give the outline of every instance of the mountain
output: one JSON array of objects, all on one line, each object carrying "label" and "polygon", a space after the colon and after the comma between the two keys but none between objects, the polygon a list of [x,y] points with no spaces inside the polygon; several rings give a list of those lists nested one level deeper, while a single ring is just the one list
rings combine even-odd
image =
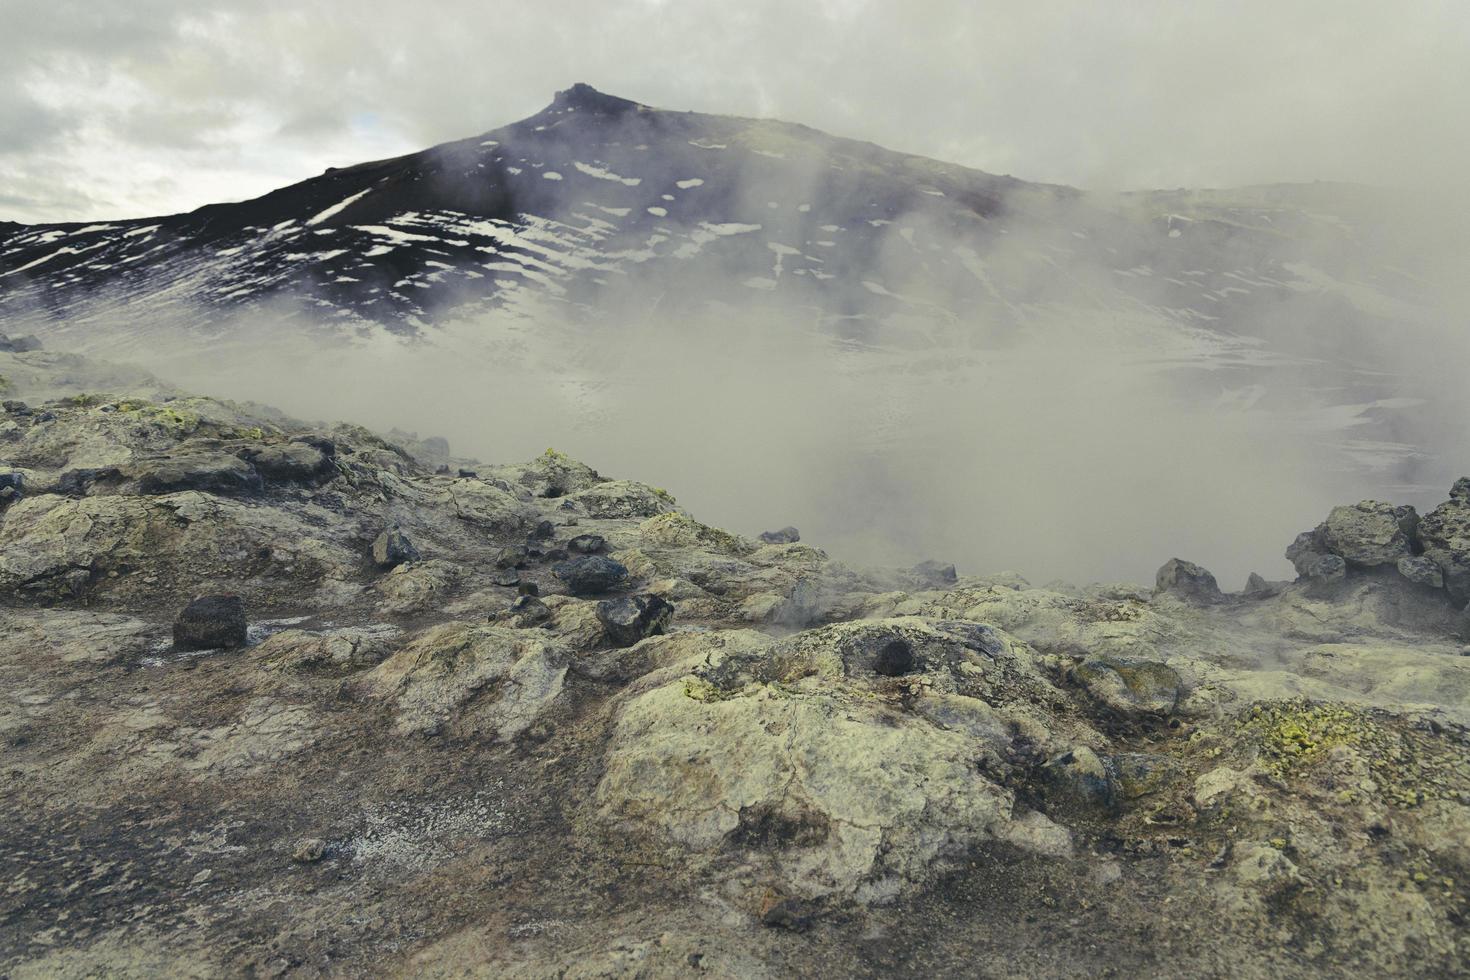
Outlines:
[{"label": "mountain", "polygon": [[1326,184],[1102,195],[1000,176],[823,134],[802,125],[655,109],[577,84],[527,120],[410,155],[337,169],[246,202],[209,205],[187,214],[86,224],[0,225],[0,320],[11,333],[38,333],[47,343],[86,349],[101,338],[147,340],[164,327],[182,326],[202,340],[239,334],[243,316],[261,313],[328,335],[421,337],[443,325],[488,315],[579,320],[710,310],[776,311],[844,345],[886,354],[896,373],[933,369],[1027,343],[1064,351],[1084,344],[1211,375],[1207,396],[1279,411],[1305,425],[1350,431],[1348,452],[1402,484],[1420,477],[1430,422],[1448,410],[1425,406],[1424,385],[1404,384],[1402,352],[1420,350],[1439,327],[1433,294],[1392,232],[1397,199],[1369,188]]},{"label": "mountain", "polygon": [[[435,318],[537,299],[593,309],[621,284],[699,282],[702,301],[761,302],[769,295],[816,310],[834,330],[874,341],[915,339],[896,323],[979,320],[992,338],[1024,326],[1055,299],[1224,339],[1282,334],[1281,324],[1260,324],[1258,312],[1284,302],[1326,316],[1337,278],[1360,281],[1390,297],[1413,299],[1413,279],[1387,268],[1373,268],[1371,250],[1338,215],[1321,211],[1333,197],[1290,186],[1229,193],[1159,193],[1108,200],[903,154],[786,123],[657,110],[577,84],[527,120],[411,155],[336,169],[249,201],[159,218],[77,224],[0,226],[0,316],[13,325],[44,321],[78,327],[119,312],[217,322],[240,309],[276,300],[326,322],[412,333]],[[1365,329],[1360,310],[1341,329]],[[1311,256],[1323,261],[1322,268],[1296,268]]]}]

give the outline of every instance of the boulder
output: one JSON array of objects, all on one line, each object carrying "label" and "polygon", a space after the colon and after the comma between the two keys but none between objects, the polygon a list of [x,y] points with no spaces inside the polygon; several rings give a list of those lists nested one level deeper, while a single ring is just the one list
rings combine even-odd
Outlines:
[{"label": "boulder", "polygon": [[1156,573],[1156,592],[1173,594],[1190,601],[1211,603],[1221,601],[1223,595],[1214,576],[1204,568],[1194,563],[1177,558],[1171,558]]},{"label": "boulder", "polygon": [[210,595],[196,598],[178,615],[173,627],[174,647],[180,651],[191,651],[241,647],[247,642],[247,623],[243,603],[238,595]]},{"label": "boulder", "polygon": [[1433,589],[1441,589],[1445,583],[1441,567],[1431,558],[1424,556],[1405,556],[1397,560],[1396,567],[1400,575],[1411,583],[1426,586]]},{"label": "boulder", "polygon": [[1302,577],[1311,582],[1321,584],[1336,582],[1344,579],[1347,571],[1347,563],[1341,556],[1334,554],[1319,554],[1308,559],[1304,559],[1300,571]]},{"label": "boulder", "polygon": [[409,538],[397,529],[386,529],[374,540],[371,551],[374,563],[381,569],[390,569],[402,564],[420,560],[420,553]]},{"label": "boulder", "polygon": [[[679,846],[700,873],[739,875],[758,896],[764,887],[795,900],[885,902],[931,879],[936,866],[966,858],[975,845],[1000,840],[1025,850],[1058,857],[1071,849],[1068,831],[1022,806],[977,758],[1004,770],[1003,751],[1012,742],[1006,706],[1057,696],[1038,672],[1003,635],[979,624],[898,619],[831,626],[794,635],[764,654],[716,646],[713,633],[686,638],[688,673],[677,664],[639,681],[617,707],[605,772],[596,792],[601,815],[616,827],[653,835],[660,847]],[[923,707],[941,695],[949,706],[943,724],[927,718]],[[904,692],[913,692],[918,710],[902,708]],[[913,673],[891,676],[879,670],[890,664]]]},{"label": "boulder", "polygon": [[557,563],[552,570],[554,575],[565,584],[572,593],[578,595],[596,595],[611,591],[621,585],[628,576],[628,569],[618,561],[602,556],[582,556]]},{"label": "boulder", "polygon": [[778,530],[762,532],[759,537],[762,542],[768,544],[787,544],[800,542],[800,531],[791,525]]},{"label": "boulder", "polygon": [[1299,577],[1308,577],[1307,568],[1320,557],[1327,553],[1320,539],[1320,528],[1314,530],[1300,533],[1286,550],[1285,557],[1291,562]]},{"label": "boulder", "polygon": [[1409,535],[1418,521],[1413,508],[1398,508],[1380,501],[1366,500],[1355,504],[1334,507],[1320,529],[1319,539],[1327,553],[1338,555],[1352,567],[1365,568],[1394,563],[1411,554]]},{"label": "boulder", "polygon": [[539,626],[549,621],[552,617],[552,610],[534,594],[523,594],[510,605],[503,616],[516,627],[524,629]]},{"label": "boulder", "polygon": [[1423,516],[1419,524],[1418,533],[1424,556],[1434,561],[1441,571],[1445,588],[1457,603],[1470,602],[1470,478],[1463,478],[1456,483],[1449,500]]},{"label": "boulder", "polygon": [[236,456],[220,452],[202,451],[133,462],[122,468],[122,475],[134,485],[138,493],[145,495],[160,495],[189,490],[196,490],[222,494],[257,494],[264,488],[261,477],[252,465]]},{"label": "boulder", "polygon": [[574,554],[595,554],[602,551],[606,547],[606,542],[603,536],[595,534],[583,534],[571,538],[567,544],[567,550]]},{"label": "boulder", "polygon": [[597,606],[596,614],[608,637],[615,645],[623,647],[630,646],[650,636],[664,632],[675,611],[674,606],[658,596],[646,594],[601,601]]}]

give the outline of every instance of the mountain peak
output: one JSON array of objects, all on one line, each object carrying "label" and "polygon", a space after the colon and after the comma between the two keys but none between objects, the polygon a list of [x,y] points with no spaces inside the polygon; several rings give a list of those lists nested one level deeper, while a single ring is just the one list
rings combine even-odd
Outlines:
[{"label": "mountain peak", "polygon": [[586,83],[578,82],[569,88],[556,93],[550,108],[556,110],[575,110],[605,115],[620,115],[641,108],[639,103],[603,93]]}]

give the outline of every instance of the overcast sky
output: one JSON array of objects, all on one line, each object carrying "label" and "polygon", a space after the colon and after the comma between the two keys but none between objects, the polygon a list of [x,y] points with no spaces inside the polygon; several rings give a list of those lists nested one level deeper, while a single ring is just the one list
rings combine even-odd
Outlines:
[{"label": "overcast sky", "polygon": [[1408,185],[1462,182],[1470,166],[1470,7],[1461,0],[883,0],[478,0],[0,0],[0,219],[32,221],[151,215],[249,197],[325,169],[478,133],[533,113],[575,80],[659,107],[777,117],[998,173],[1089,187],[1213,186],[1317,178]]}]

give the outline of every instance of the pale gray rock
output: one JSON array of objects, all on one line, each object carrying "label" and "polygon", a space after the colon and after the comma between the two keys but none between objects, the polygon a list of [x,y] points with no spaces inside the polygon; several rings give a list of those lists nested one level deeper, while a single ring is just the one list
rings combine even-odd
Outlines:
[{"label": "pale gray rock", "polygon": [[1156,573],[1156,591],[1163,593],[1169,593],[1190,601],[1211,603],[1221,601],[1223,595],[1213,574],[1197,564],[1177,558],[1171,558]]},{"label": "pale gray rock", "polygon": [[1398,508],[1380,501],[1366,500],[1356,504],[1334,507],[1321,527],[1319,538],[1326,551],[1341,557],[1352,567],[1366,568],[1397,563],[1400,558],[1410,556],[1411,548],[1406,528],[1418,523],[1412,508]]}]

